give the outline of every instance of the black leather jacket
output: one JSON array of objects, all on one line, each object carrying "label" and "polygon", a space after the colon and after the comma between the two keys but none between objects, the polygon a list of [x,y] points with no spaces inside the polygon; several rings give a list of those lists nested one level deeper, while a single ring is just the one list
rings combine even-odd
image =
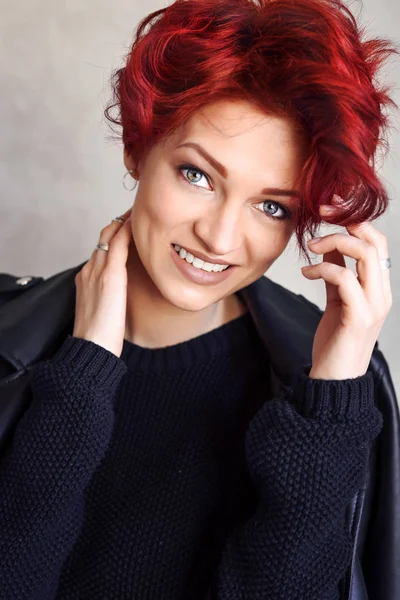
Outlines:
[{"label": "black leather jacket", "polygon": [[[355,496],[347,509],[347,525],[354,541],[352,561],[340,586],[342,599],[361,600],[400,600],[400,425],[399,410],[389,368],[377,342],[368,368],[374,375],[376,404],[383,416],[383,429],[374,441],[371,450],[368,480]],[[14,275],[0,274],[0,450],[11,442],[14,428],[31,400],[29,382],[32,365],[51,356],[73,330],[75,303],[75,276],[83,264],[45,279],[38,277],[20,279]],[[237,293],[247,306],[270,357],[270,366],[273,385],[291,385],[292,376],[302,366],[311,364],[313,337],[323,311],[301,295],[295,294],[265,277],[261,278]]]}]

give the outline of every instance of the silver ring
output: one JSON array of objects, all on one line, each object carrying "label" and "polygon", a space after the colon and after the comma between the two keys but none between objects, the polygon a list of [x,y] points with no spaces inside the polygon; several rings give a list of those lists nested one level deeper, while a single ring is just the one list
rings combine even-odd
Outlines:
[{"label": "silver ring", "polygon": [[127,220],[120,216],[117,217],[113,219],[112,218],[112,222],[114,222],[125,223],[126,221]]},{"label": "silver ring", "polygon": [[109,251],[109,245],[110,244],[106,243],[99,242],[96,247],[96,250],[100,250]]},{"label": "silver ring", "polygon": [[391,260],[389,256],[388,258],[380,260],[381,269],[384,270],[390,269],[392,265],[391,264]]}]

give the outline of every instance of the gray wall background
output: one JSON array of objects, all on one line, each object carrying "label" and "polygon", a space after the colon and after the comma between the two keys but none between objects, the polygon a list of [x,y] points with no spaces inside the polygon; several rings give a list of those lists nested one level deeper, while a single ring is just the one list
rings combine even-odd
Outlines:
[{"label": "gray wall background", "polygon": [[[157,0],[37,0],[33,2],[0,0],[0,114],[1,126],[0,149],[0,271],[19,275],[40,275],[46,277],[80,263],[90,256],[102,227],[130,206],[133,197],[122,186],[124,171],[122,146],[106,138],[110,132],[103,117],[103,109],[110,97],[109,77],[114,69],[120,66],[132,40],[134,29],[140,19],[150,12],[171,4]],[[381,175],[387,186],[392,200],[389,211],[374,224],[388,237],[393,266],[391,273],[394,303],[379,337],[380,346],[388,361],[397,392],[400,397],[400,352],[398,335],[400,314],[400,243],[398,234],[400,223],[400,112],[392,117],[395,128],[389,137],[390,151],[383,164]],[[370,34],[388,37],[400,44],[400,0],[364,0],[363,5],[358,2],[348,2],[353,11],[360,15]],[[267,273],[268,277],[305,296],[324,309],[326,303],[324,281],[308,281],[301,274],[299,260],[292,244]],[[400,59],[391,60],[383,72],[383,79],[394,88],[394,100],[400,105]],[[321,230],[322,235],[344,229],[327,226]],[[346,259],[348,265],[354,268],[354,260]]]}]

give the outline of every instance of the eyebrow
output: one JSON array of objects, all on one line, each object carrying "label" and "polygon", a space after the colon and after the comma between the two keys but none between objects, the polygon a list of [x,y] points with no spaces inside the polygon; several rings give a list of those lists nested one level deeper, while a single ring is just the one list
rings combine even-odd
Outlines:
[{"label": "eyebrow", "polygon": [[[177,148],[186,147],[190,147],[194,149],[217,171],[220,175],[226,179],[228,175],[228,171],[224,165],[223,165],[213,157],[201,146],[198,143],[192,142],[181,143]],[[260,194],[271,194],[277,196],[290,196],[300,198],[299,192],[289,189],[275,188],[265,188],[261,190]]]}]

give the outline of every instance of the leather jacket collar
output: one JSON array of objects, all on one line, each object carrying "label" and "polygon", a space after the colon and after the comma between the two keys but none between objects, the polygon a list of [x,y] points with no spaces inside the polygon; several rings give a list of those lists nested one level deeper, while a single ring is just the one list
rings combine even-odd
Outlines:
[{"label": "leather jacket collar", "polygon": [[[75,288],[74,279],[85,263],[59,273],[45,280],[38,278],[34,284],[12,301],[12,311],[6,305],[0,308],[0,356],[7,360],[16,370],[25,368],[34,363],[47,357],[64,332],[72,332],[75,309]],[[237,293],[249,309],[259,334],[269,355],[272,367],[278,376],[285,384],[289,384],[294,373],[303,366],[311,364],[311,356],[314,333],[322,314],[318,307],[301,296],[293,293],[276,283],[263,276]]]}]

